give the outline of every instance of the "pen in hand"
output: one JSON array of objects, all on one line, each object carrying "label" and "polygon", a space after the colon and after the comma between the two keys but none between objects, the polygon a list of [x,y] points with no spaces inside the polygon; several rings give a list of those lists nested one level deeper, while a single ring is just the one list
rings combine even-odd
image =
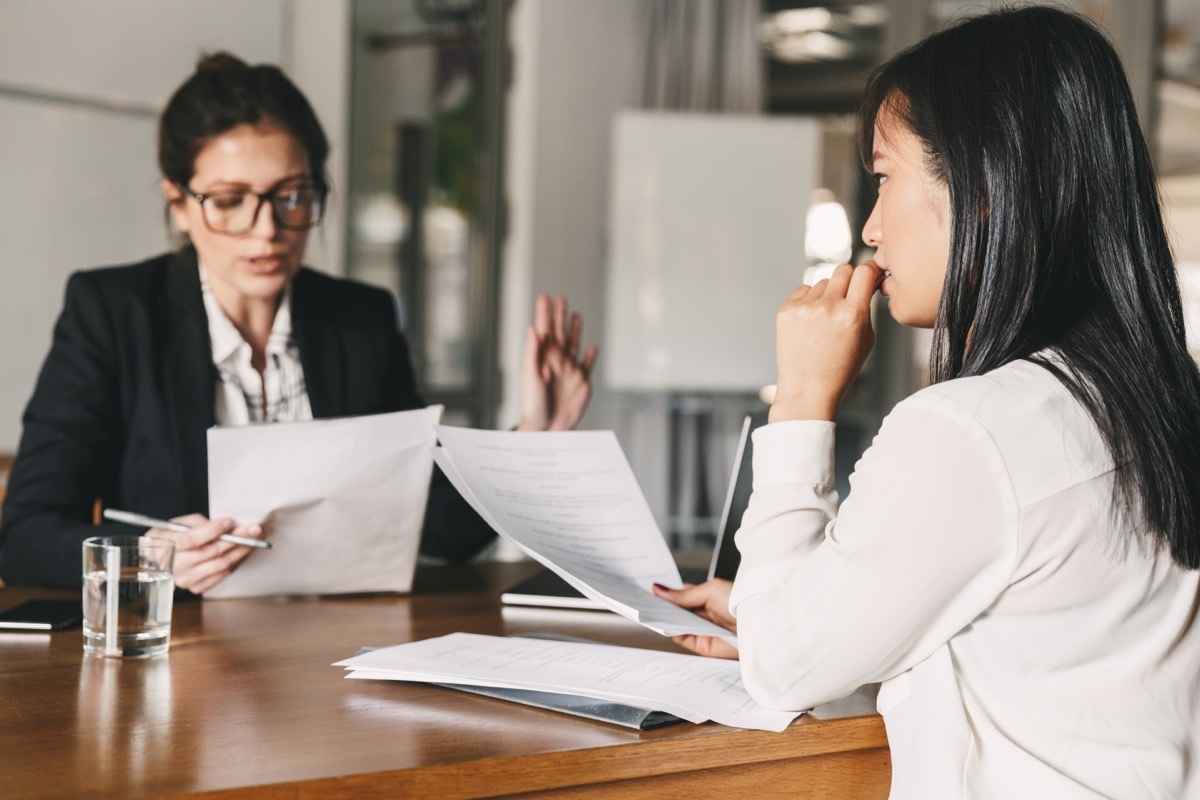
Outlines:
[{"label": "pen in hand", "polygon": [[[186,532],[190,527],[179,523],[155,518],[135,513],[113,509],[104,509],[103,517],[110,520],[132,525],[151,527],[176,532]],[[222,534],[217,537],[226,542],[262,549],[271,549],[274,545],[264,540],[232,534]]]}]

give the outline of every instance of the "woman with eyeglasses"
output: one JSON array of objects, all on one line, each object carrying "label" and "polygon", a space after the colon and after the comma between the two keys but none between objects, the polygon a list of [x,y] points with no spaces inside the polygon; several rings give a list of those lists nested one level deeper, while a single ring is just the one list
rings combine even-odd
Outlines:
[{"label": "woman with eyeglasses", "polygon": [[[252,550],[217,538],[226,532],[261,538],[262,528],[207,518],[206,430],[211,426],[293,421],[407,410],[422,406],[392,296],[382,290],[301,267],[309,231],[321,221],[328,195],[327,140],[307,99],[276,66],[249,66],[226,52],[202,57],[194,74],[174,93],[160,119],[158,151],[169,218],[188,241],[182,249],[133,265],[79,272],[71,277],[51,348],[25,414],[21,444],[11,473],[0,525],[0,578],[11,584],[79,586],[81,541],[108,532],[92,525],[95,501],[190,525],[188,532],[150,531],[176,542],[175,582],[198,595],[221,582]],[[565,301],[539,297],[525,347],[520,430],[573,428],[586,409],[596,349],[580,347],[580,318],[567,312]],[[470,558],[492,539],[493,533],[435,470],[421,544],[422,553],[454,560]]]}]

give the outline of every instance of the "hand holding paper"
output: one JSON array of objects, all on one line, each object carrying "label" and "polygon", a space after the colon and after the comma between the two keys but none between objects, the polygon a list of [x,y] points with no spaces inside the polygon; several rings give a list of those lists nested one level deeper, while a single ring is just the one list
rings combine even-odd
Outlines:
[{"label": "hand holding paper", "polygon": [[208,433],[210,511],[214,517],[228,516],[241,524],[260,522],[276,548],[268,554],[254,554],[204,596],[218,598],[278,594],[326,594],[375,591],[410,591],[432,471],[433,426],[440,420],[440,405],[419,410],[328,420],[210,429]]},{"label": "hand holding paper", "polygon": [[437,434],[442,446],[434,451],[435,460],[464,497],[496,531],[577,588],[580,592],[620,614],[668,636],[688,634],[719,637],[736,646],[735,635],[655,595],[650,590],[655,582],[675,589],[681,585],[679,571],[612,431],[524,433],[485,431],[439,426]]}]

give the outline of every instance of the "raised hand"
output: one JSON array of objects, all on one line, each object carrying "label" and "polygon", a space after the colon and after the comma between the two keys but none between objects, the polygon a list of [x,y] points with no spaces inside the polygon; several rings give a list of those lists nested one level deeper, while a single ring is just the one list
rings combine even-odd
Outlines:
[{"label": "raised hand", "polygon": [[560,296],[551,301],[547,295],[539,294],[535,302],[535,318],[527,333],[524,350],[521,389],[521,419],[516,429],[528,431],[574,429],[587,407],[591,392],[590,376],[599,351],[593,344],[580,354],[582,319],[578,313],[569,313],[565,298]]}]

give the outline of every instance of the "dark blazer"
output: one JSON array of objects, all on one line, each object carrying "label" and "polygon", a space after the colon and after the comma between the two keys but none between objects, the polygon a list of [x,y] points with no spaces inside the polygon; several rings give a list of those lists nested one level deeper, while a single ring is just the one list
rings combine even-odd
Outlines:
[{"label": "dark blazer", "polygon": [[[71,276],[51,347],[23,418],[23,433],[0,518],[0,578],[10,584],[80,586],[81,541],[89,536],[132,532],[126,525],[92,525],[94,501],[163,518],[208,510],[206,430],[214,424],[215,372],[195,253],[191,248],[134,265],[79,272]],[[395,305],[388,292],[302,268],[291,284],[293,326],[314,418],[328,418],[422,408],[405,339],[398,329]],[[466,504],[441,473],[435,470],[421,546],[422,553],[457,560],[467,559],[493,538],[490,529]]]}]

